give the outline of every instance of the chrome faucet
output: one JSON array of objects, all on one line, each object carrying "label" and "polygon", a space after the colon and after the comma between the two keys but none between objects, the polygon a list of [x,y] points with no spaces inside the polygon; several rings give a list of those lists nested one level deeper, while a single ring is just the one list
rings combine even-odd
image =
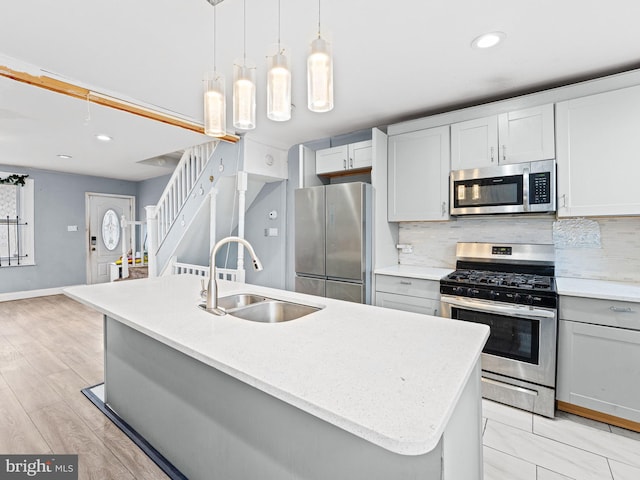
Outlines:
[{"label": "chrome faucet", "polygon": [[210,273],[207,291],[206,306],[206,310],[217,315],[223,315],[227,314],[224,310],[218,307],[218,294],[215,262],[215,258],[218,251],[224,244],[235,242],[244,246],[252,257],[252,259],[254,270],[259,271],[263,270],[262,265],[250,243],[241,237],[231,236],[230,237],[226,237],[218,241],[211,250],[210,263]]}]

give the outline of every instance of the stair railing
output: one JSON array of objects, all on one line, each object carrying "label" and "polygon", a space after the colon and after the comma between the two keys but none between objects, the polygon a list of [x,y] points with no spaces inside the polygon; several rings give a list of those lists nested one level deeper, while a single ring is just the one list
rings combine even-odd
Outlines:
[{"label": "stair railing", "polygon": [[160,247],[163,243],[172,227],[176,223],[180,212],[195,187],[200,176],[205,168],[219,141],[214,141],[201,145],[195,146],[185,150],[179,163],[176,168],[156,205],[145,207],[147,223],[149,276],[154,278],[158,273],[157,254]]},{"label": "stair railing", "polygon": [[192,147],[185,151],[169,182],[155,208],[158,229],[157,248],[161,246],[171,228],[176,221],[180,211],[192,192],[198,178],[202,172],[219,141],[215,141]]}]

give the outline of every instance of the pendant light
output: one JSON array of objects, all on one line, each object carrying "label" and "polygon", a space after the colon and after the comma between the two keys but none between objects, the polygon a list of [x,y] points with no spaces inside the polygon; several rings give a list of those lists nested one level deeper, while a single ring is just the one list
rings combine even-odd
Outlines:
[{"label": "pendant light", "polygon": [[233,103],[233,124],[235,128],[246,130],[250,130],[256,128],[256,83],[255,79],[256,73],[255,68],[248,64],[246,57],[246,0],[243,0],[243,54],[242,65],[234,64]]},{"label": "pendant light", "polygon": [[277,53],[269,58],[267,78],[267,117],[272,120],[277,121],[288,121],[291,117],[291,75],[287,58],[284,54],[284,50],[281,45],[280,36],[281,15],[280,0],[278,0],[278,34]]},{"label": "pendant light", "polygon": [[321,38],[320,11],[320,0],[318,0],[318,37],[311,44],[311,52],[308,57],[307,62],[308,109],[314,112],[326,112],[332,110],[334,105],[333,98],[333,63],[329,44],[325,40]]},{"label": "pendant light", "polygon": [[217,72],[216,63],[216,41],[215,37],[216,29],[216,14],[215,12],[217,3],[211,2],[213,6],[214,28],[213,72],[208,75],[205,81],[204,104],[204,134],[215,137],[224,137],[226,134],[226,111],[225,88],[225,77]]}]

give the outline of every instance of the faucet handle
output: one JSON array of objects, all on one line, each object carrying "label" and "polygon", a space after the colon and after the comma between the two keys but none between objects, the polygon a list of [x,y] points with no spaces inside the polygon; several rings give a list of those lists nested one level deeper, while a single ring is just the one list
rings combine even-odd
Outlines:
[{"label": "faucet handle", "polygon": [[203,278],[199,281],[201,282],[201,286],[200,297],[202,301],[206,301],[208,292],[208,290],[206,286],[206,279]]}]

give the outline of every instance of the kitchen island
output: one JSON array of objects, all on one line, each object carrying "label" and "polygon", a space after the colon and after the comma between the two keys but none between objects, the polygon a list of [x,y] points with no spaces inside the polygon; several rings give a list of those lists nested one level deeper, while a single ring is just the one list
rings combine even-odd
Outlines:
[{"label": "kitchen island", "polygon": [[490,330],[485,326],[231,282],[219,282],[220,297],[236,293],[252,293],[323,308],[315,313],[288,322],[272,324],[247,321],[229,315],[218,317],[199,309],[200,277],[180,275],[125,282],[67,288],[65,294],[105,314],[105,402],[189,478],[334,479],[381,479],[420,478],[473,480],[482,478],[480,365],[479,357]]}]

